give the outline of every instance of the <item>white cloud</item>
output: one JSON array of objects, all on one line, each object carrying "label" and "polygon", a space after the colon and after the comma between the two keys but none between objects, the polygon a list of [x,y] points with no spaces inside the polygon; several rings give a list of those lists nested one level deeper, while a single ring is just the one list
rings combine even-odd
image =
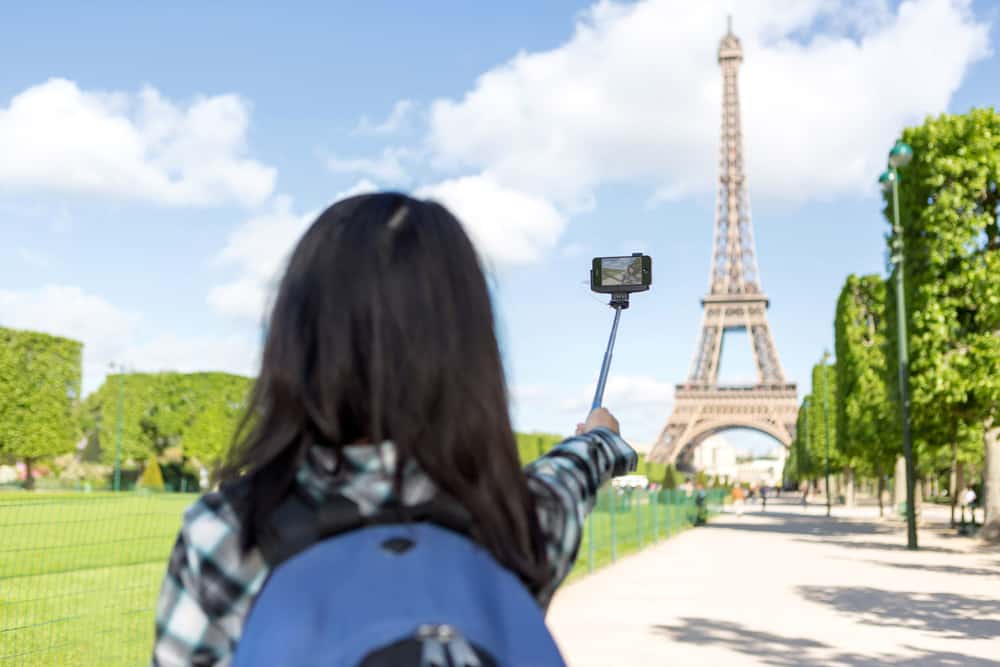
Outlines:
[{"label": "white cloud", "polygon": [[251,217],[230,233],[226,244],[216,257],[216,263],[237,266],[240,275],[232,281],[211,288],[207,298],[210,305],[218,312],[230,316],[260,320],[290,253],[301,236],[318,215],[318,210],[296,215],[293,211],[291,198],[280,195],[273,200],[271,209]]},{"label": "white cloud", "polygon": [[405,125],[407,120],[416,107],[413,101],[407,99],[403,99],[396,102],[387,118],[383,121],[379,123],[374,123],[366,116],[362,117],[355,131],[360,134],[372,134],[379,135],[392,134],[401,130]]},{"label": "white cloud", "polygon": [[66,79],[52,79],[16,94],[6,108],[0,106],[0,187],[32,191],[49,191],[148,200],[167,205],[201,205],[234,202],[252,207],[264,201],[272,192],[276,175],[275,170],[245,156],[250,111],[248,102],[233,94],[197,98],[185,107],[163,98],[158,91],[148,85],[135,94],[86,91]]},{"label": "white cloud", "polygon": [[250,276],[244,276],[226,283],[214,286],[208,291],[207,302],[216,312],[234,318],[261,319],[266,310],[268,299],[271,293],[265,280]]},{"label": "white cloud", "polygon": [[415,196],[440,201],[461,220],[468,234],[485,258],[498,264],[511,264],[534,261],[555,244],[566,225],[564,216],[545,198],[501,185],[489,175],[483,174],[447,180],[418,189]]},{"label": "white cloud", "polygon": [[[587,199],[599,185],[611,182],[646,182],[655,193],[652,202],[714,187],[722,85],[715,52],[725,27],[726,4],[652,0],[631,5],[603,0],[581,15],[571,40],[547,52],[522,53],[482,75],[460,100],[442,99],[431,104],[429,142],[434,163],[441,169],[484,171],[504,187],[550,198],[565,208]],[[973,18],[968,0],[916,0],[902,3],[894,15],[884,5],[837,0],[758,0],[735,5],[735,29],[745,53],[740,88],[751,195],[793,200],[872,190],[872,179],[884,166],[885,152],[902,126],[944,109],[970,64],[988,54],[988,25]]]},{"label": "white cloud", "polygon": [[48,285],[36,289],[20,291],[0,291],[0,326],[35,330],[84,342],[83,365],[85,391],[95,388],[106,372],[108,363],[122,359],[134,335],[139,318],[135,314],[126,312],[98,296],[86,293],[78,286]]},{"label": "white cloud", "polygon": [[277,275],[292,247],[319,212],[314,211],[303,215],[294,213],[292,209],[292,201],[290,197],[283,195],[275,198],[269,211],[262,212],[251,217],[229,235],[228,242],[216,257],[220,262],[237,264],[254,276],[265,279],[271,279]]},{"label": "white cloud", "polygon": [[380,189],[377,184],[368,179],[362,178],[349,188],[336,194],[333,198],[335,202],[340,200],[358,195],[378,192]]},{"label": "white cloud", "polygon": [[343,173],[356,174],[373,178],[379,181],[392,184],[405,184],[411,179],[403,162],[413,156],[413,151],[401,148],[388,147],[382,150],[381,156],[374,158],[343,158],[331,157],[327,159],[326,163],[329,170],[335,173]]},{"label": "white cloud", "polygon": [[[461,221],[479,251],[488,262],[507,265],[534,260],[554,245],[565,225],[564,217],[545,199],[500,186],[486,175],[445,181],[418,189],[415,196],[439,201],[448,207]],[[215,263],[237,267],[238,272],[234,279],[211,288],[206,299],[216,312],[233,317],[260,320],[275,289],[291,250],[320,212],[295,213],[290,197],[280,196],[274,199],[271,210],[252,216],[231,232],[225,246],[216,256]],[[336,200],[352,195],[377,191],[379,186],[367,179],[361,179],[347,190],[336,195]]]},{"label": "white cloud", "polygon": [[[603,404],[620,420],[623,437],[635,446],[648,446],[655,440],[668,417],[673,403],[674,385],[649,376],[618,374],[612,372],[606,385]],[[533,384],[514,386],[511,391],[511,401],[518,428],[526,430],[540,430],[569,435],[577,423],[585,419],[590,410],[597,380],[596,375],[591,383],[571,387]]]},{"label": "white cloud", "polygon": [[256,375],[259,363],[257,342],[242,335],[207,335],[187,337],[180,337],[173,334],[164,334],[131,346],[126,354],[131,370],[151,372],[163,371],[194,372],[209,370],[229,372],[244,375]]},{"label": "white cloud", "polygon": [[140,331],[141,318],[136,314],[122,309],[99,296],[88,293],[77,286],[49,285],[40,288],[20,291],[0,291],[0,326],[39,331],[83,342],[83,393],[87,394],[99,387],[108,372],[110,363],[123,364],[127,370],[152,372],[166,370],[185,372],[216,370],[250,375],[255,373],[258,362],[256,341],[243,335],[208,335],[181,337],[171,334],[161,334],[147,339]]},{"label": "white cloud", "polygon": [[[617,375],[611,372],[605,385],[604,404],[613,408],[617,406],[638,405],[670,406],[674,395],[674,384],[664,382],[648,376]],[[563,400],[560,404],[560,408],[567,411],[576,412],[589,410],[596,386],[596,376],[593,384],[580,388],[575,397]]]}]

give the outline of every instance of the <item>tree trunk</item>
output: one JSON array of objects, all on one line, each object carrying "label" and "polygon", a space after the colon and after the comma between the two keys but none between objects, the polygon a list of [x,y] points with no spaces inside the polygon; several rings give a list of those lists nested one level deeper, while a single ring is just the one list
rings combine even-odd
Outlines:
[{"label": "tree trunk", "polygon": [[34,474],[32,466],[33,460],[32,458],[25,458],[26,475],[24,488],[27,490],[33,490],[35,486]]},{"label": "tree trunk", "polygon": [[906,502],[906,469],[904,456],[897,457],[894,474],[893,495],[893,512],[897,512],[902,503]]},{"label": "tree trunk", "polygon": [[959,501],[960,485],[958,467],[958,444],[956,431],[957,427],[957,421],[952,419],[951,456],[949,478],[950,516],[950,526],[955,528],[955,514],[956,506]]},{"label": "tree trunk", "polygon": [[854,470],[845,467],[844,474],[846,482],[845,503],[847,507],[855,507],[855,485]]},{"label": "tree trunk", "polygon": [[992,418],[985,423],[984,436],[984,447],[985,455],[983,500],[984,512],[984,523],[980,534],[983,538],[992,542],[1000,542],[1000,426],[995,426]]},{"label": "tree trunk", "polygon": [[885,477],[881,465],[876,466],[876,472],[878,476],[877,485],[877,489],[879,513],[879,518],[884,518],[884,502],[883,502],[885,483]]}]

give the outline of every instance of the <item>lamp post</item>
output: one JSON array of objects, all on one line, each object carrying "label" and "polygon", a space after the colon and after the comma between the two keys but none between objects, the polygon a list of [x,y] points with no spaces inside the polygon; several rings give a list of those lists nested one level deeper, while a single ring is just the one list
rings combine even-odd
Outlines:
[{"label": "lamp post", "polygon": [[828,414],[827,385],[827,362],[830,357],[829,351],[824,351],[821,361],[821,370],[823,378],[823,415],[824,429],[825,451],[825,479],[826,513],[827,518],[831,516],[830,470],[830,438]]},{"label": "lamp post", "polygon": [[[805,462],[803,459],[808,455],[809,447],[809,431],[808,422],[809,398],[808,396],[803,399],[804,421],[804,428],[805,446],[798,453],[796,459],[797,474],[800,482],[804,476],[803,466]],[[808,481],[807,483],[806,493],[808,493]]]},{"label": "lamp post", "polygon": [[[809,456],[810,448],[809,417],[810,401],[810,397],[806,396],[803,401],[804,417],[805,445],[797,458],[797,463],[799,470],[799,477],[802,478],[803,474],[802,470],[803,464],[803,459]],[[807,499],[811,480],[806,479],[806,487],[802,497],[802,505],[805,510],[807,507]]]},{"label": "lamp post", "polygon": [[[119,364],[117,368],[119,375],[119,391],[117,411],[116,442],[116,448],[113,483],[113,490],[116,492],[120,491],[121,463],[121,456],[123,421],[124,395],[124,367]],[[115,370],[115,365],[111,363],[111,368]]]},{"label": "lamp post", "polygon": [[907,540],[907,549],[918,549],[914,500],[915,492],[915,477],[909,409],[909,392],[908,381],[909,377],[904,278],[904,243],[899,211],[899,169],[909,164],[913,155],[912,147],[899,140],[889,152],[887,170],[881,174],[879,181],[884,191],[892,193],[893,225],[893,236],[891,260],[895,267],[895,278],[898,328],[899,384],[905,466]]}]

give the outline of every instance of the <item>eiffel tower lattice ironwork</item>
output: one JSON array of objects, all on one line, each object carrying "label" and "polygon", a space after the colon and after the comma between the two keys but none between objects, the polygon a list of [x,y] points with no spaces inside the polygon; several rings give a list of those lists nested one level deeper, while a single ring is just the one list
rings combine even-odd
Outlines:
[{"label": "eiffel tower lattice ironwork", "polygon": [[[688,464],[695,448],[709,435],[728,428],[750,428],[770,435],[787,447],[794,437],[797,412],[796,385],[786,381],[766,316],[769,303],[761,288],[757,268],[743,155],[738,86],[738,68],[743,59],[740,40],[732,33],[731,23],[719,46],[718,59],[723,75],[723,100],[719,176],[713,255],[709,281],[709,292],[703,300],[703,323],[687,381],[676,386],[673,412],[650,453],[650,460],[665,463]],[[718,379],[724,333],[741,329],[747,333],[757,370],[757,383],[743,386],[720,385]]]}]

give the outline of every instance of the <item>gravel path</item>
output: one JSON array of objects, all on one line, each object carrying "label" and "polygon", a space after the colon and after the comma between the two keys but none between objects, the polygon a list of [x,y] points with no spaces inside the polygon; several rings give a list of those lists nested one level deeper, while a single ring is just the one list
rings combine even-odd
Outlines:
[{"label": "gravel path", "polygon": [[[988,548],[973,538],[959,537],[940,524],[920,528],[920,551],[907,551],[900,522],[879,520],[875,508],[834,508],[834,518],[826,518],[823,506],[804,509],[783,499],[762,514],[758,505],[740,518],[726,513],[709,524],[627,558],[561,589],[549,611],[548,621],[571,667],[802,665],[925,665],[1000,666],[1000,549]],[[947,518],[941,509],[926,510],[924,519],[941,522]]]}]

